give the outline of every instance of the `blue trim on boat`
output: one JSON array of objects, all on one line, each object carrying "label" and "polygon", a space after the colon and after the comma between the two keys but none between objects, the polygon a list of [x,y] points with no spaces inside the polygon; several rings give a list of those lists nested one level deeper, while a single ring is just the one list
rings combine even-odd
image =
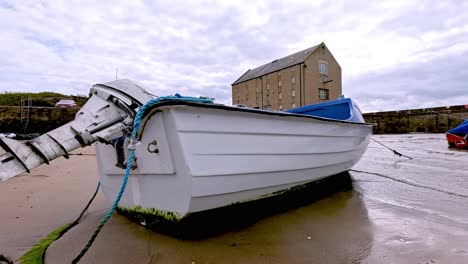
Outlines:
[{"label": "blue trim on boat", "polygon": [[364,119],[360,110],[354,102],[349,98],[345,98],[316,104],[314,104],[288,110],[287,112],[298,114],[314,116],[332,119],[360,123],[365,123]]}]

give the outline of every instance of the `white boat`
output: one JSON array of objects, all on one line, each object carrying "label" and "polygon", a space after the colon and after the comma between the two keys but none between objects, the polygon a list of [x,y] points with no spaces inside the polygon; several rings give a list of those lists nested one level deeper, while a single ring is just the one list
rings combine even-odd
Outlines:
[{"label": "white boat", "polygon": [[[362,156],[368,145],[372,130],[371,124],[336,120],[297,114],[211,104],[167,100],[154,105],[144,116],[139,131],[140,141],[135,147],[135,164],[119,206],[123,211],[155,214],[177,221],[194,213],[272,196],[292,188],[300,186],[349,170]],[[94,86],[90,93],[94,94],[77,115],[75,121],[27,143],[4,139],[0,141],[9,153],[0,156],[3,165],[9,172],[0,174],[0,178],[6,179],[66,153],[80,145],[86,145],[98,141],[96,148],[98,168],[102,189],[107,197],[113,200],[119,191],[124,174],[129,141],[125,132],[131,122],[135,112],[149,97],[145,91],[129,81],[122,80]],[[29,155],[24,158],[25,148],[29,148],[29,153],[38,153],[35,160]]]}]

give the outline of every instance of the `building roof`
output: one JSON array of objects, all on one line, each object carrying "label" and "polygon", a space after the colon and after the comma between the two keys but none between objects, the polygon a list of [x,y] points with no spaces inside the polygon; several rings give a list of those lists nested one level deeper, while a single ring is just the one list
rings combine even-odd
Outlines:
[{"label": "building roof", "polygon": [[295,53],[273,61],[264,65],[263,65],[251,70],[250,69],[246,72],[238,79],[233,83],[233,85],[241,83],[264,75],[286,68],[299,64],[304,62],[307,57],[323,44],[323,42],[319,44],[312,47]]}]

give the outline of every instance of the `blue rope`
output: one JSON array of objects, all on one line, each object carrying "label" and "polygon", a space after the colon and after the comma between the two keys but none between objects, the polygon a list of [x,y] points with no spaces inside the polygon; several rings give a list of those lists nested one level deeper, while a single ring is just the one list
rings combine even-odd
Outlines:
[{"label": "blue rope", "polygon": [[130,146],[131,147],[128,158],[124,177],[121,186],[120,190],[112,206],[102,220],[89,240],[86,245],[78,255],[72,261],[73,264],[78,263],[79,261],[85,254],[91,246],[99,233],[105,224],[115,211],[118,205],[125,190],[128,180],[130,173],[131,168],[134,158],[135,145],[136,137],[141,120],[146,110],[150,107],[164,100],[174,100],[194,102],[201,103],[213,103],[212,99],[199,98],[193,97],[185,97],[178,94],[173,95],[175,96],[165,96],[156,98],[148,102],[140,108],[134,120]]}]

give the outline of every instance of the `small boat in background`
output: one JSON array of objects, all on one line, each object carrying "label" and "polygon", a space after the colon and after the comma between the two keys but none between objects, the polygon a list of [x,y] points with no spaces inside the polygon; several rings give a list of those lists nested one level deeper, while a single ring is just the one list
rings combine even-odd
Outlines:
[{"label": "small boat in background", "polygon": [[461,149],[468,149],[468,119],[467,119],[455,128],[451,129],[446,132],[446,136],[449,146],[449,147],[453,147]]}]

